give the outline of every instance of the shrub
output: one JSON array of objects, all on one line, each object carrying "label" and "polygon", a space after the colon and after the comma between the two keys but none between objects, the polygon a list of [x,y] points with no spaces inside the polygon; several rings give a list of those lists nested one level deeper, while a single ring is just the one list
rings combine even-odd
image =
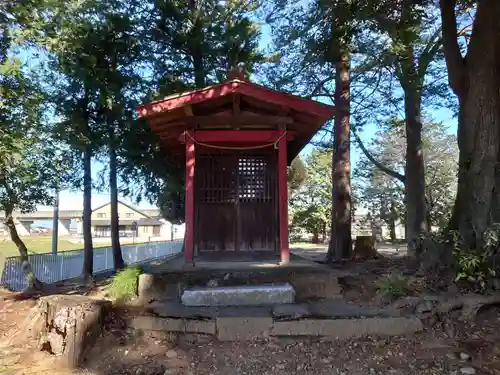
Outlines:
[{"label": "shrub", "polygon": [[399,274],[391,274],[380,278],[377,282],[377,285],[380,292],[385,296],[393,298],[399,298],[404,296],[408,294],[412,289],[412,283],[410,279]]},{"label": "shrub", "polygon": [[143,269],[137,265],[133,267],[128,267],[118,272],[113,278],[109,289],[110,295],[114,298],[118,300],[128,300],[132,298],[137,295],[138,281],[139,275],[143,274]]}]

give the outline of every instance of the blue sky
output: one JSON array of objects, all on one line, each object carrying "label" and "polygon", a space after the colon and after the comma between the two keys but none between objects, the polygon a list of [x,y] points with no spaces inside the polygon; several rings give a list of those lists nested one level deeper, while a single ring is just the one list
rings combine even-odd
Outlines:
[{"label": "blue sky", "polygon": [[[60,195],[60,208],[64,209],[81,208],[83,204],[83,195],[81,191],[62,191]],[[438,110],[429,110],[428,113],[434,121],[443,122],[448,126],[450,132],[456,133],[456,120],[450,110],[444,109]],[[109,201],[109,192],[93,191],[92,206],[96,207]],[[262,29],[262,35],[260,44],[261,48],[265,50],[269,45],[271,41],[270,28],[266,25],[261,25]],[[360,134],[364,142],[369,142],[373,137],[377,130],[375,126],[366,126]],[[352,169],[354,169],[359,159],[360,151],[355,143],[356,142],[352,142],[351,150],[352,164]],[[95,178],[97,174],[104,166],[98,162],[94,162],[92,166],[93,174]],[[140,206],[144,208],[154,207],[144,199]],[[303,150],[302,155],[309,153],[313,147],[310,144]],[[130,203],[126,198],[120,197],[121,200]]]}]

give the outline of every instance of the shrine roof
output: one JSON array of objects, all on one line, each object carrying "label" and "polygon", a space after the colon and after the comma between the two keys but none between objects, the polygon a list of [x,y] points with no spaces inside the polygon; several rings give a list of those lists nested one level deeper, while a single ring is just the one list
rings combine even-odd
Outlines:
[{"label": "shrine roof", "polygon": [[320,102],[275,90],[266,87],[252,82],[242,77],[232,77],[228,81],[218,84],[199,89],[176,94],[139,106],[137,110],[139,117],[146,118],[150,127],[169,145],[173,146],[180,134],[187,130],[204,129],[223,129],[227,128],[250,129],[257,129],[268,128],[272,126],[284,128],[294,131],[296,135],[295,139],[291,141],[288,150],[288,157],[289,163],[312,138],[325,122],[333,118],[335,107]]}]

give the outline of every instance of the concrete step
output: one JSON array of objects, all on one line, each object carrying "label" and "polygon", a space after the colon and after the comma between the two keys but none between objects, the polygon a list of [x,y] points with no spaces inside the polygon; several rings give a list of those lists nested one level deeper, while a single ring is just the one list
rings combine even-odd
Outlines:
[{"label": "concrete step", "polygon": [[205,288],[195,288],[185,289],[181,296],[181,303],[186,306],[207,307],[228,306],[261,306],[287,304],[295,303],[295,290],[291,284],[285,283],[286,284],[268,285],[254,285],[232,286]]}]

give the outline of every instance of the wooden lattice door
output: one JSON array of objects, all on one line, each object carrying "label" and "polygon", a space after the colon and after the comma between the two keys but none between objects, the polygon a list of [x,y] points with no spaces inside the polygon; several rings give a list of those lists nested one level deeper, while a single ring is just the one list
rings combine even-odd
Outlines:
[{"label": "wooden lattice door", "polygon": [[277,216],[277,169],[276,150],[266,149],[246,151],[217,151],[207,149],[198,151],[196,158],[195,179],[196,209],[196,248],[198,253],[220,251],[275,251],[278,235]]}]

